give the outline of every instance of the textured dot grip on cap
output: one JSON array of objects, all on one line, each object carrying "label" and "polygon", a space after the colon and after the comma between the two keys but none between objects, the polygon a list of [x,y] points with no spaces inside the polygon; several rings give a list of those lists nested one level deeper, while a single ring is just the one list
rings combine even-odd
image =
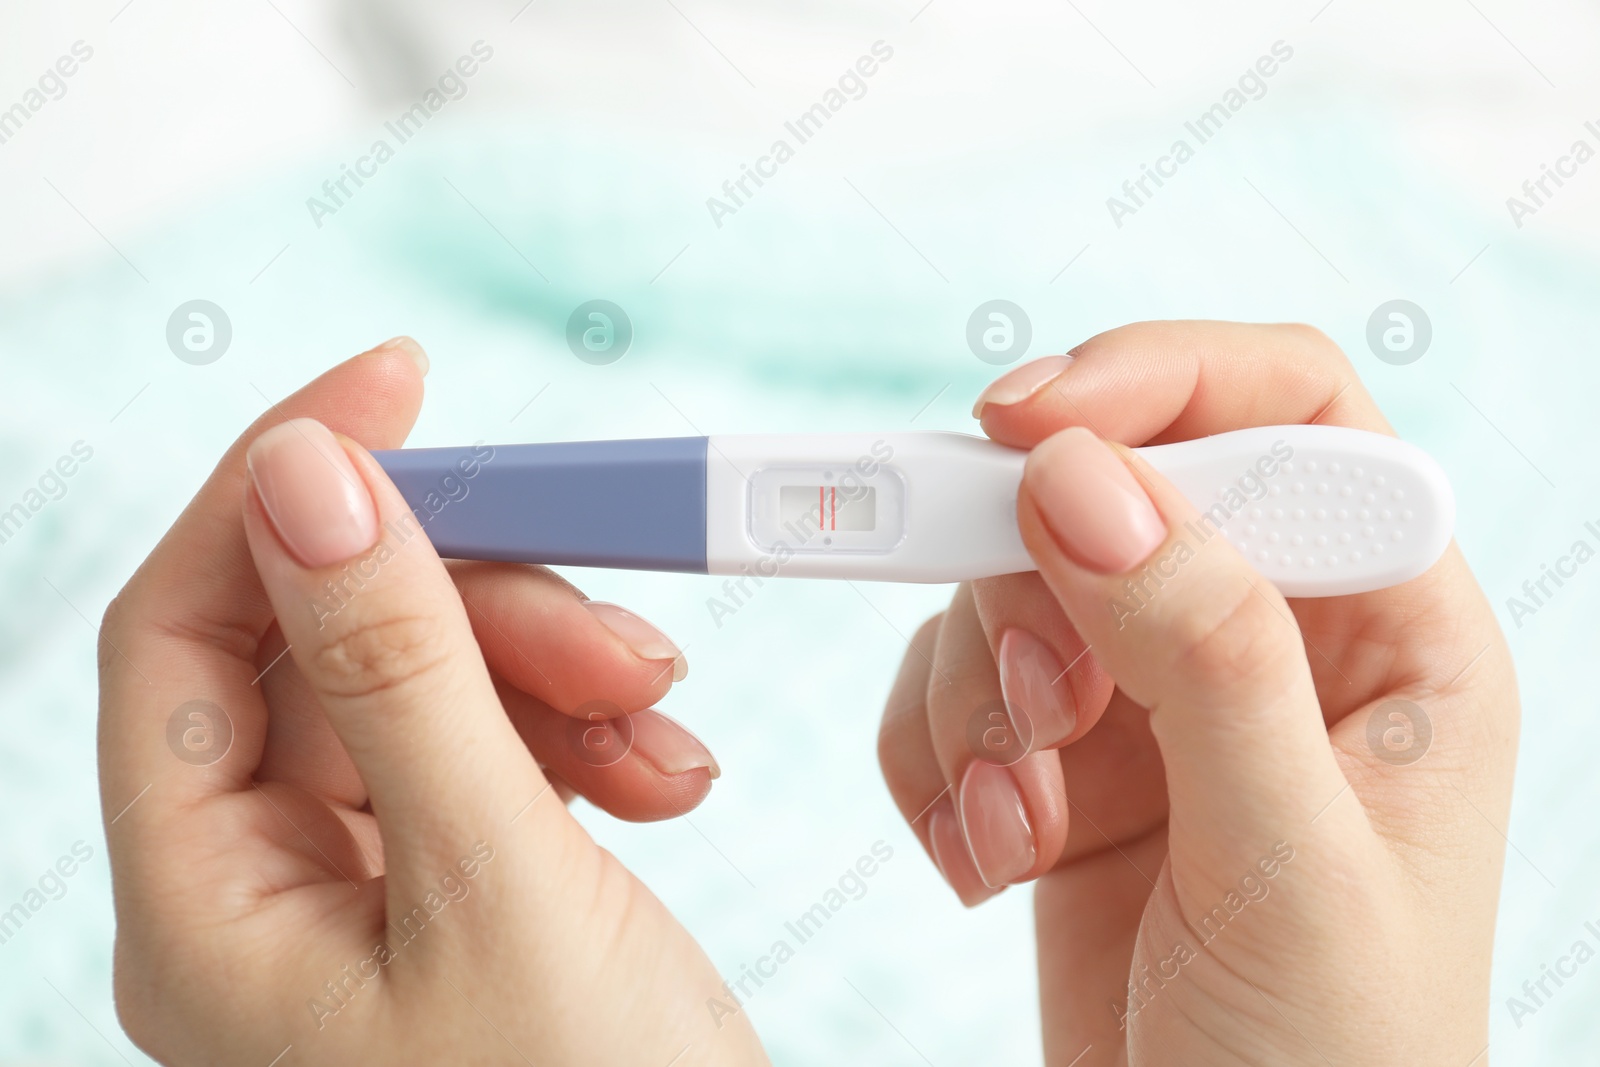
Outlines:
[{"label": "textured dot grip on cap", "polygon": [[1419,448],[1392,437],[1343,427],[1275,426],[1239,430],[1202,439],[1135,450],[1203,512],[1192,525],[1195,538],[1224,535],[1254,567],[1290,598],[1344,595],[1388,587],[1420,575],[1440,557],[1452,535],[1455,498],[1439,464]]}]

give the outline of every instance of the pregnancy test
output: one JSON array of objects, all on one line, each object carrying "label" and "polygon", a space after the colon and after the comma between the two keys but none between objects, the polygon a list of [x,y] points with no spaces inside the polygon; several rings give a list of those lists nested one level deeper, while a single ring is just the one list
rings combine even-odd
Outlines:
[{"label": "pregnancy test", "polygon": [[[1035,570],[1017,529],[1016,506],[1026,452],[960,433],[905,432],[876,434],[745,435],[412,449],[374,452],[442,557],[700,573],[944,583]],[[1394,438],[1343,427],[1292,425],[1243,429],[1196,440],[1134,449],[1188,498],[1200,514],[1176,533],[1194,548],[1220,534],[1288,597],[1315,597],[1361,593],[1398,584],[1422,573],[1438,559],[1450,540],[1454,518],[1453,493],[1439,465],[1421,449]]]}]

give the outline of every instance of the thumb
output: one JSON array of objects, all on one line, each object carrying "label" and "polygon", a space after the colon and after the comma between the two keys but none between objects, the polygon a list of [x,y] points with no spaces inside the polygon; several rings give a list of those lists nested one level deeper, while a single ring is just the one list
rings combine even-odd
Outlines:
[{"label": "thumb", "polygon": [[1278,590],[1259,576],[1173,486],[1127,450],[1116,450],[1083,427],[1061,431],[1034,448],[1027,461],[1017,509],[1024,542],[1064,611],[1124,693],[1150,711],[1152,729],[1166,766],[1175,851],[1185,827],[1214,840],[1235,840],[1244,851],[1275,840],[1286,819],[1309,820],[1346,785],[1332,754],[1297,623]]},{"label": "thumb", "polygon": [[389,898],[413,902],[479,840],[495,846],[513,814],[544,790],[545,781],[500,704],[461,601],[442,562],[397,491],[365,450],[310,419],[294,419],[266,431],[249,447],[245,526],[253,558],[294,660],[365,782],[383,839]]}]

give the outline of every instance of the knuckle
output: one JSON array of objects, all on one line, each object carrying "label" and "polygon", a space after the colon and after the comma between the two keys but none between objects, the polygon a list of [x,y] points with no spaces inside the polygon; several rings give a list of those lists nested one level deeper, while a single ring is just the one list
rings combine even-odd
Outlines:
[{"label": "knuckle", "polygon": [[442,669],[447,660],[441,626],[428,616],[400,615],[356,621],[350,628],[335,635],[315,653],[313,659],[319,687],[329,695],[349,699],[358,699],[416,684],[420,680]]},{"label": "knuckle", "polygon": [[961,696],[966,690],[965,677],[958,664],[948,657],[941,657],[939,671],[929,676],[924,695],[924,704],[930,727],[936,731],[943,729],[948,723],[962,719],[959,703]]},{"label": "knuckle", "polygon": [[877,742],[877,753],[880,765],[887,775],[904,767],[908,764],[920,738],[927,731],[925,706],[918,701],[895,708],[890,708],[881,720]]},{"label": "knuckle", "polygon": [[1270,688],[1286,684],[1295,664],[1302,654],[1297,627],[1256,590],[1248,587],[1220,614],[1192,614],[1186,617],[1179,633],[1177,668],[1182,680],[1205,688],[1230,693],[1258,686]]},{"label": "knuckle", "polygon": [[1331,338],[1320,328],[1305,322],[1291,322],[1283,324],[1283,328],[1293,334],[1309,347],[1325,349],[1330,349],[1336,347]]},{"label": "knuckle", "polygon": [[135,998],[141,995],[124,979],[115,979],[114,984],[114,1002],[117,1021],[130,1042],[142,1051],[154,1058],[163,1054],[161,1046],[161,1029],[154,1019],[153,1013],[136,1002]]},{"label": "knuckle", "polygon": [[123,588],[108,604],[103,614],[99,630],[100,639],[96,645],[97,669],[103,677],[113,664],[115,656],[114,648],[124,641],[126,610],[125,606],[126,588]]},{"label": "knuckle", "polygon": [[902,671],[907,670],[932,672],[932,666],[938,647],[946,613],[942,612],[925,621],[914,634],[902,659]]},{"label": "knuckle", "polygon": [[162,1022],[171,1014],[167,1007],[169,995],[157,972],[143,956],[130,945],[127,935],[119,930],[114,949],[113,986],[113,1002],[118,1022],[126,1035],[138,1048],[154,1058],[161,1058],[169,1053],[168,1030]]},{"label": "knuckle", "polygon": [[1321,329],[1307,323],[1293,322],[1282,324],[1283,330],[1295,339],[1302,353],[1314,364],[1326,367],[1349,368],[1348,358],[1341,347]]}]

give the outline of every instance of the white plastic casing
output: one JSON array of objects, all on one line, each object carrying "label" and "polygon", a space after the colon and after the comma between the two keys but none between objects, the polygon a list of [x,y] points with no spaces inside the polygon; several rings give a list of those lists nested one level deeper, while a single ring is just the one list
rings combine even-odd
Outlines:
[{"label": "white plastic casing", "polygon": [[[710,574],[778,575],[914,582],[953,582],[1035,569],[1020,540],[1015,507],[1026,453],[960,433],[914,432],[872,434],[711,436],[707,456],[707,561]],[[1176,536],[1208,540],[1220,531],[1261,574],[1291,598],[1359,593],[1397,584],[1423,572],[1441,555],[1450,540],[1454,517],[1453,495],[1441,468],[1420,449],[1391,437],[1341,427],[1277,426],[1240,430],[1203,439],[1136,450],[1202,513]],[[877,520],[872,530],[820,529],[779,521],[776,501],[785,484],[827,489],[836,486],[845,493],[874,488]]]},{"label": "white plastic casing", "polygon": [[[707,563],[711,574],[751,573],[763,578],[777,575],[936,583],[1036,569],[1023,547],[1016,523],[1016,499],[1026,454],[976,437],[954,433],[916,432],[908,433],[799,435],[712,435],[707,442]],[[872,538],[831,531],[810,536],[771,520],[769,487],[786,483],[811,486],[856,485],[875,488],[880,520]],[[897,516],[893,503],[897,496],[904,503]]]}]

